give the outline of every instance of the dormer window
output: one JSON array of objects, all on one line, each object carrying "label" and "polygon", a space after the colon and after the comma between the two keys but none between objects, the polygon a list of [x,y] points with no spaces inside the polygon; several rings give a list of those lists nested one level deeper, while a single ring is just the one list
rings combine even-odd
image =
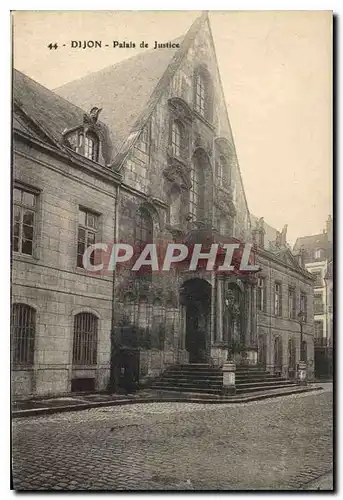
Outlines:
[{"label": "dormer window", "polygon": [[90,131],[85,131],[83,128],[70,133],[67,137],[68,142],[70,147],[78,153],[94,161],[98,161],[99,151],[99,140],[96,134]]}]

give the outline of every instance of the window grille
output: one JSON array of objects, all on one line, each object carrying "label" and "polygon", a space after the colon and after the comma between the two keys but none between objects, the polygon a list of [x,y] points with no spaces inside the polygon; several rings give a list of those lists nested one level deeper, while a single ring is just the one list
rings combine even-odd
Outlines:
[{"label": "window grille", "polygon": [[74,330],[73,353],[73,365],[95,365],[97,362],[97,352],[98,330],[98,319],[94,314],[88,313],[80,313],[75,316],[74,321]]},{"label": "window grille", "polygon": [[29,306],[24,304],[13,304],[12,313],[12,330],[13,336],[12,340],[13,354],[13,360],[14,364],[33,365],[34,359],[34,348],[36,324],[36,310]]}]

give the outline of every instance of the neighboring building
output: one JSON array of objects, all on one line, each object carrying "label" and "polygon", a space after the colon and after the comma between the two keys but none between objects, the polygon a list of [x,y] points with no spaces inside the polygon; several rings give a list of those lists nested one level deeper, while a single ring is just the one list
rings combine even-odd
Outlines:
[{"label": "neighboring building", "polygon": [[315,276],[314,291],[314,333],[318,362],[316,363],[317,367],[318,375],[328,372],[332,372],[333,319],[333,224],[331,216],[329,215],[325,228],[321,234],[309,236],[301,237],[296,240],[294,247],[294,252],[302,255],[307,270]]},{"label": "neighboring building", "polygon": [[[257,292],[257,332],[259,343],[259,363],[266,365],[267,369],[294,378],[296,371],[296,367],[301,355],[303,360],[307,360],[309,377],[313,377],[314,369],[313,311],[312,307],[313,297],[313,280],[305,269],[302,261],[293,255],[286,240],[287,232],[287,226],[280,232],[265,223],[263,219],[251,216],[256,225],[252,235],[256,245],[256,261],[262,269],[258,275]],[[301,328],[299,318],[300,311],[304,311],[302,354],[301,351]]]},{"label": "neighboring building", "polygon": [[[313,362],[311,275],[298,265],[277,233],[273,249],[265,249],[261,238],[258,243],[257,258],[262,268],[258,283],[255,277],[222,277],[208,271],[135,274],[124,267],[120,272],[92,275],[83,269],[82,256],[86,248],[94,242],[123,241],[141,246],[153,241],[162,244],[175,241],[205,242],[233,237],[241,241],[256,241],[256,232],[252,231],[249,213],[221,85],[208,18],[206,14],[196,20],[186,35],[176,41],[178,48],[147,51],[113,66],[70,83],[52,92],[18,71],[14,72],[13,99],[13,152],[12,367],[12,388],[15,396],[59,394],[82,390],[104,390],[120,380],[120,373],[130,365],[140,382],[155,377],[168,365],[189,362],[203,362],[221,365],[227,356],[229,343],[237,340],[242,348],[242,357],[253,364],[259,358],[268,368],[292,376],[300,355],[299,325],[294,317],[301,305],[308,313],[304,329],[307,359]],[[292,312],[288,312],[289,290],[294,290]],[[261,223],[257,232],[262,237]]]}]

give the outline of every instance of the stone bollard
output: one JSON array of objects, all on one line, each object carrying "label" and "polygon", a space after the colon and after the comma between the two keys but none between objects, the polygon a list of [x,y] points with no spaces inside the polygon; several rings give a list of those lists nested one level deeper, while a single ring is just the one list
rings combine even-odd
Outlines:
[{"label": "stone bollard", "polygon": [[230,361],[226,361],[223,365],[222,369],[223,373],[223,383],[222,394],[225,395],[230,395],[235,394],[236,390],[235,383],[235,374],[236,366],[235,362]]},{"label": "stone bollard", "polygon": [[306,385],[307,383],[307,363],[303,361],[299,361],[298,365],[297,376],[298,383],[302,385]]}]

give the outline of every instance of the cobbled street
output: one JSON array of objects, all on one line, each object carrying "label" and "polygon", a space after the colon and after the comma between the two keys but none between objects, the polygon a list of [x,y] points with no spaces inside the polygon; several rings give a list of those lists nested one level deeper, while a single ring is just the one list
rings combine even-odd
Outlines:
[{"label": "cobbled street", "polygon": [[13,419],[13,485],[16,490],[162,490],[298,489],[332,470],[332,384],[325,384],[323,391],[288,396],[238,405],[203,405],[187,403],[155,403],[103,408],[38,417]]}]

